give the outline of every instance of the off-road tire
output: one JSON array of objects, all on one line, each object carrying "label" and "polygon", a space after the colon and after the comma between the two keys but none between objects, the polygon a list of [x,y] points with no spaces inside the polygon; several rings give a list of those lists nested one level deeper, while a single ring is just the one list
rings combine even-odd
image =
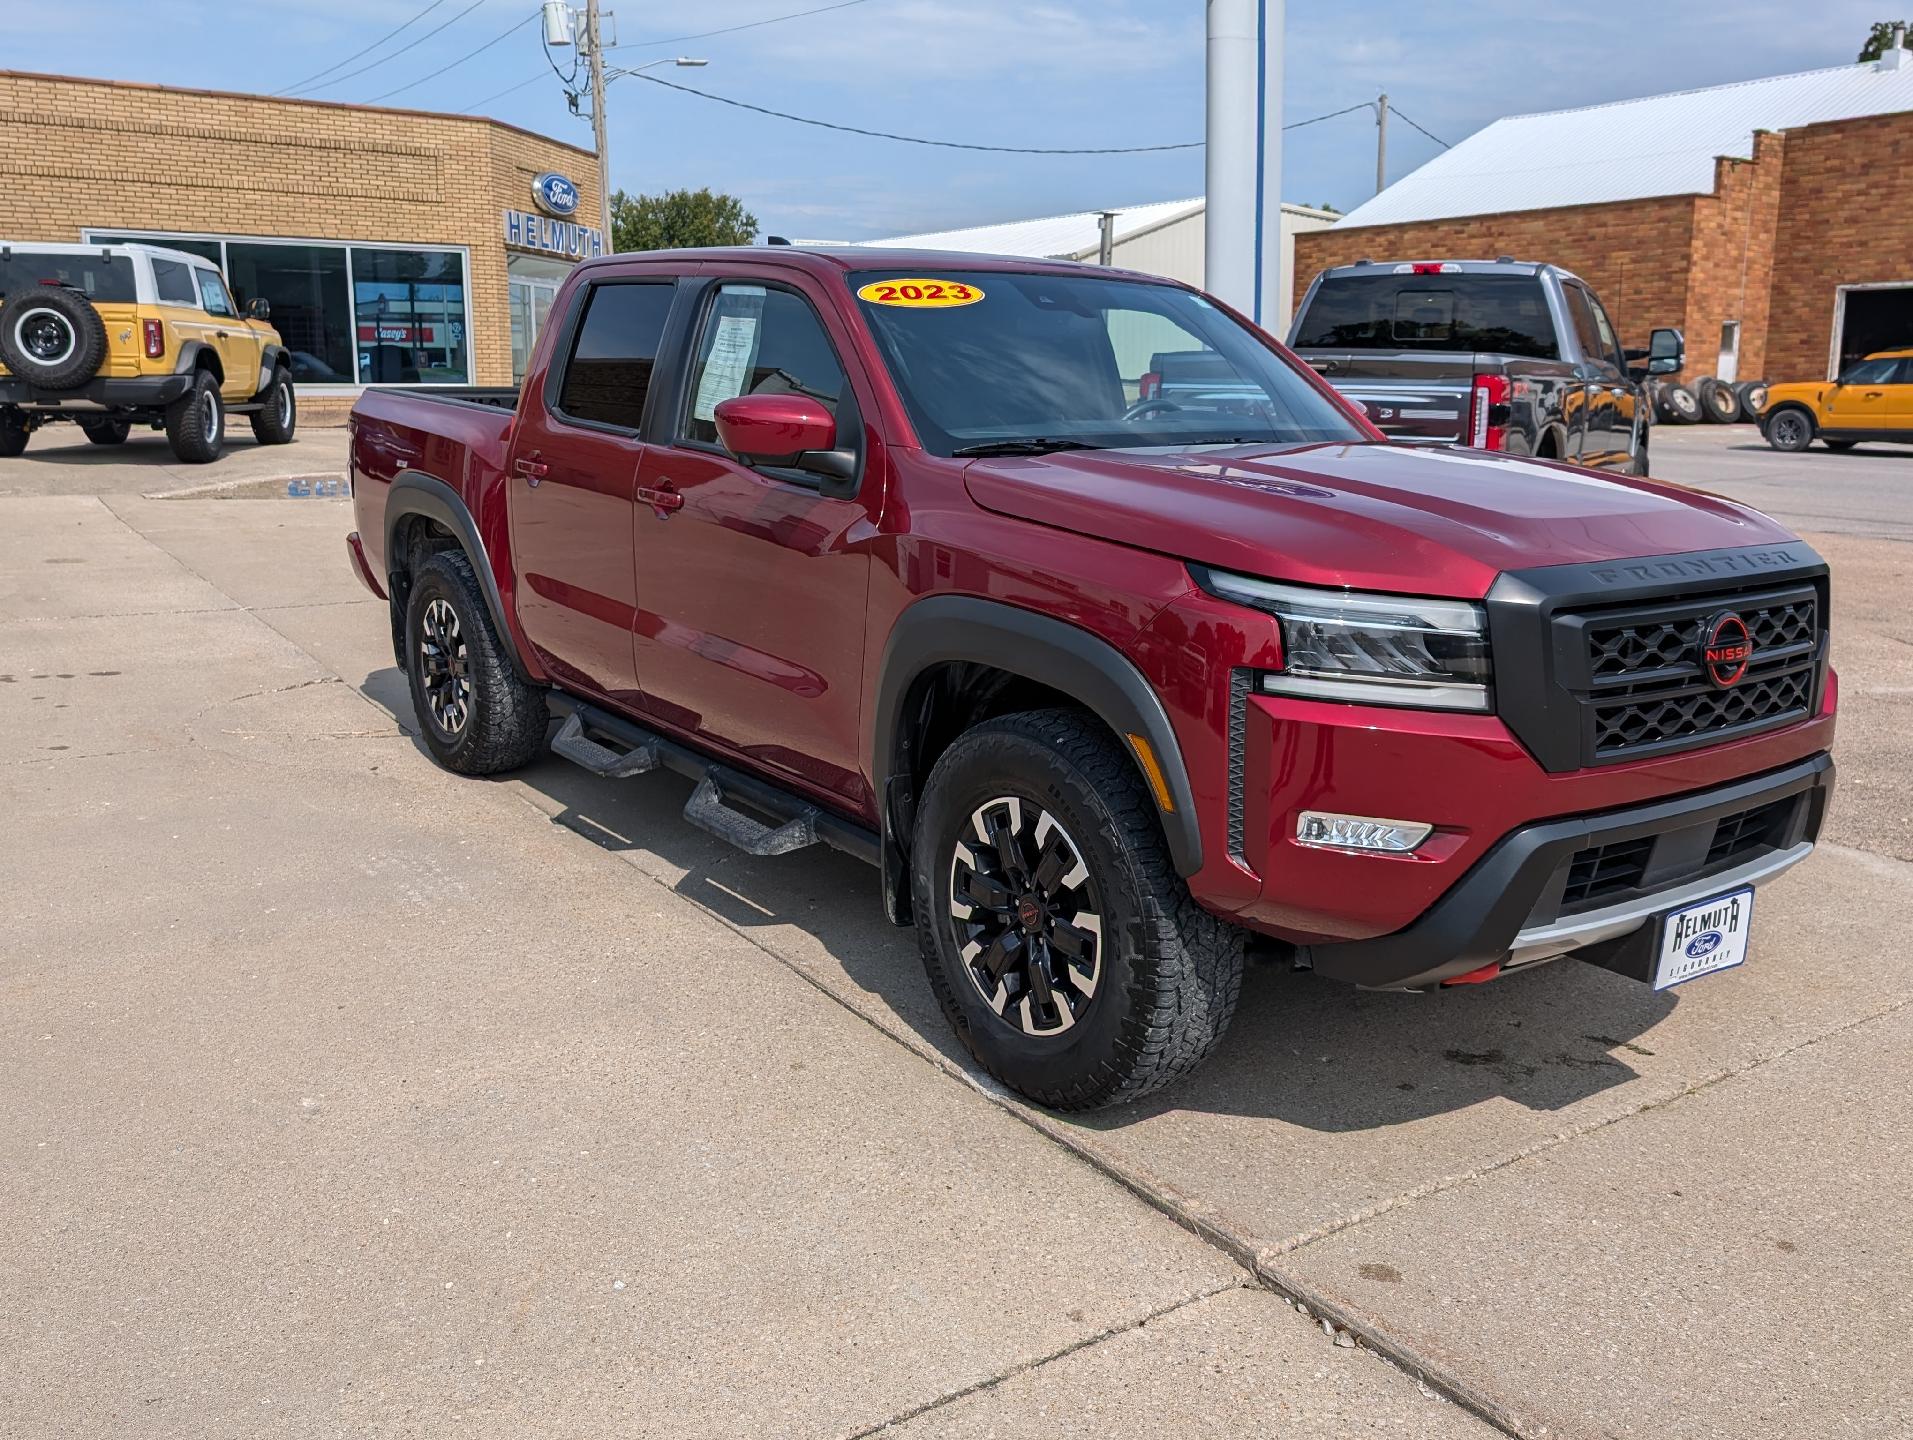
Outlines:
[{"label": "off-road tire", "polygon": [[[441,766],[460,774],[487,775],[518,769],[536,758],[543,748],[550,715],[542,692],[518,678],[491,621],[472,563],[461,551],[436,552],[415,575],[408,598],[405,629],[407,663],[405,668],[424,743]],[[446,603],[454,616],[463,646],[463,672],[469,688],[468,714],[456,730],[441,726],[427,697],[426,667],[420,659],[426,612],[436,600]]]},{"label": "off-road tire", "polygon": [[1767,403],[1769,387],[1765,380],[1753,380],[1737,383],[1734,388],[1740,400],[1743,420],[1757,423]]},{"label": "off-road tire", "polygon": [[1649,450],[1643,435],[1643,440],[1625,468],[1625,474],[1637,478],[1647,478],[1650,474]]},{"label": "off-road tire", "polygon": [[23,453],[26,448],[31,431],[23,414],[15,409],[0,410],[0,458],[13,458]]},{"label": "off-road tire", "polygon": [[219,393],[217,380],[209,370],[195,371],[193,384],[188,393],[166,407],[165,430],[173,454],[184,463],[208,463],[217,459],[223,445],[226,417],[224,402]]},{"label": "off-road tire", "polygon": [[[108,340],[101,316],[84,293],[61,286],[38,286],[18,291],[0,303],[0,359],[15,378],[44,389],[59,391],[77,389],[95,376],[104,362]],[[40,333],[60,342],[58,354],[38,353],[28,345],[35,332],[35,317],[42,317],[49,328]]]},{"label": "off-road tire", "polygon": [[1704,419],[1709,423],[1730,424],[1738,422],[1742,416],[1739,397],[1733,386],[1712,377],[1704,377],[1698,383],[1696,390]]},{"label": "off-road tire", "polygon": [[260,445],[280,445],[292,443],[297,425],[297,402],[288,371],[281,367],[275,369],[273,379],[257,398],[262,407],[249,416],[252,432]]},{"label": "off-road tire", "polygon": [[[918,807],[911,858],[913,896],[921,958],[944,1013],[978,1063],[997,1079],[1040,1104],[1059,1110],[1087,1110],[1135,1100],[1190,1073],[1209,1055],[1226,1031],[1240,995],[1247,935],[1197,906],[1171,861],[1156,813],[1134,763],[1102,726],[1081,712],[1053,709],[1012,714],[985,722],[961,735],[938,760]],[[953,857],[974,809],[1001,795],[1032,802],[1053,817],[1077,844],[1102,911],[1098,981],[1088,1004],[1075,1023],[1055,1036],[1028,1036],[989,1007],[959,957],[950,899]]]},{"label": "off-road tire", "polygon": [[1814,439],[1817,427],[1811,414],[1801,406],[1786,405],[1772,411],[1764,419],[1762,429],[1769,444],[1777,450],[1788,453],[1798,453],[1806,450]]},{"label": "off-road tire", "polygon": [[81,420],[79,424],[88,441],[94,445],[111,446],[123,444],[130,434],[131,426],[129,420],[110,418],[94,420]]}]

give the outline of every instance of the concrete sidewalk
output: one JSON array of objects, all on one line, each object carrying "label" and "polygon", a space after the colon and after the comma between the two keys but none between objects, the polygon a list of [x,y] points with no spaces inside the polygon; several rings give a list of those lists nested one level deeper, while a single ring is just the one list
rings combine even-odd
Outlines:
[{"label": "concrete sidewalk", "polygon": [[[1141,1352],[1150,1405],[1197,1433],[1228,1434],[1245,1412],[1294,1433],[1469,1436],[1480,1423],[1257,1290],[1247,1272],[994,1103],[892,1041],[737,928],[527,805],[524,785],[462,781],[435,769],[363,685],[385,642],[382,610],[357,591],[339,552],[344,507],[324,502],[130,502],[58,497],[0,500],[0,723],[17,741],[0,786],[11,843],[0,853],[0,1274],[0,1436],[855,1435],[913,1417],[919,1433],[944,1433],[943,1412],[1038,1416],[1065,1394],[1120,1418]],[[1257,1357],[1238,1383],[1218,1384],[1206,1356]]]},{"label": "concrete sidewalk", "polygon": [[[610,785],[552,759],[495,784],[445,776],[416,747],[382,612],[345,571],[340,502],[147,500],[0,499],[0,716],[25,743],[0,795],[32,844],[4,854],[7,918],[24,943],[0,976],[0,1142],[11,1148],[0,1200],[27,1223],[0,1235],[0,1265],[28,1267],[21,1300],[2,1294],[0,1412],[55,1418],[71,1433],[174,1433],[142,1408],[149,1394],[214,1396],[218,1433],[427,1431],[850,1434],[895,1421],[912,1434],[1482,1434],[1477,1421],[1319,1329],[1320,1313],[1518,1434],[1591,1437],[1881,1435],[1908,1429],[1910,1243],[1896,1216],[1913,1162],[1900,912],[1913,898],[1913,783],[1904,762],[1909,667],[1897,617],[1913,550],[1864,536],[1816,537],[1833,562],[1843,705],[1840,790],[1823,852],[1760,896],[1751,963],[1665,996],[1573,962],[1438,996],[1368,995],[1268,969],[1252,972],[1232,1037],[1204,1072],[1152,1103],[1073,1121],[1029,1110],[968,1074],[923,980],[910,937],[881,921],[871,871],[829,851],[753,861],[681,822],[686,785],[669,775]],[[107,1396],[68,1383],[84,1364],[119,1375]]]}]

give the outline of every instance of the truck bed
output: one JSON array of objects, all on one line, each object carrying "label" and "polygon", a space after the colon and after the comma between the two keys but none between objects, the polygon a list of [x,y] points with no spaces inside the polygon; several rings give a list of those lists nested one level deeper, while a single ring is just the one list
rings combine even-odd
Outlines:
[{"label": "truck bed", "polygon": [[368,388],[368,392],[401,394],[422,399],[480,405],[512,411],[516,410],[520,392],[516,386],[441,386],[433,387],[411,386],[402,387],[374,386]]}]

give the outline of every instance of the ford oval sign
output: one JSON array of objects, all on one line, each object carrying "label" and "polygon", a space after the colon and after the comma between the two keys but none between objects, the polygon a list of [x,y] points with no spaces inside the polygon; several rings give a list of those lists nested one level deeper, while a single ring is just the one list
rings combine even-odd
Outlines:
[{"label": "ford oval sign", "polygon": [[1691,958],[1700,959],[1710,955],[1722,945],[1724,938],[1719,930],[1710,930],[1696,937],[1685,946],[1685,952]]},{"label": "ford oval sign", "polygon": [[579,193],[573,182],[557,172],[546,172],[536,177],[532,186],[535,203],[545,212],[561,218],[570,216],[577,211],[579,204]]}]

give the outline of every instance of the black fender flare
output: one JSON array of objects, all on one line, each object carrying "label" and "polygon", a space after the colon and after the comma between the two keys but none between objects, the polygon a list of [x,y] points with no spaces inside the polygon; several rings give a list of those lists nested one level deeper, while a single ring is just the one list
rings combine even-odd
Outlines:
[{"label": "black fender flare", "polygon": [[201,355],[207,356],[213,369],[224,379],[224,367],[216,348],[200,340],[189,340],[182,343],[174,368],[175,374],[189,374],[199,367]]},{"label": "black fender flare", "polygon": [[892,781],[899,771],[898,736],[904,720],[903,708],[914,681],[930,668],[943,663],[968,662],[990,666],[1064,692],[1081,701],[1119,737],[1143,735],[1156,755],[1174,809],[1157,811],[1176,869],[1186,878],[1202,866],[1202,846],[1194,798],[1179,744],[1162,701],[1138,668],[1107,641],[1073,624],[1005,603],[968,596],[943,595],[920,600],[901,613],[885,644],[872,720],[870,757],[883,815],[885,869],[901,861],[905,844],[894,843],[898,818],[892,814]]},{"label": "black fender flare", "polygon": [[262,349],[259,376],[259,384],[257,393],[263,394],[270,385],[275,371],[283,366],[287,371],[288,381],[290,381],[290,363],[288,350],[282,345],[267,345]]},{"label": "black fender flare", "polygon": [[395,538],[401,521],[417,515],[438,522],[456,538],[475,571],[495,631],[518,677],[528,683],[537,683],[518,650],[490,560],[473,516],[456,490],[446,482],[419,471],[407,470],[392,480],[386,500],[384,557],[388,575],[388,591],[397,605],[405,588],[393,580],[398,556]]}]

